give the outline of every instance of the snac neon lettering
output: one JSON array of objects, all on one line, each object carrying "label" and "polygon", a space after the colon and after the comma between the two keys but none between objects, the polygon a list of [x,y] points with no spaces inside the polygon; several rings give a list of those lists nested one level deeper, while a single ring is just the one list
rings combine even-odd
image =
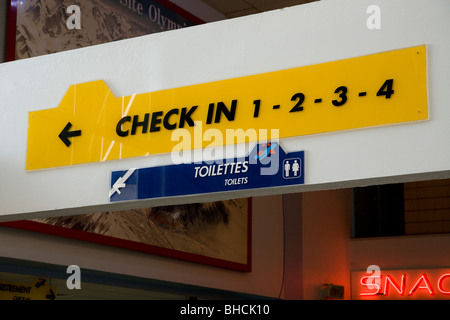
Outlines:
[{"label": "snac neon lettering", "polygon": [[367,281],[373,276],[363,276],[360,281],[361,284],[366,287],[373,290],[374,289],[377,291],[367,292],[363,292],[359,294],[362,296],[366,296],[379,295],[381,290],[381,286],[377,283],[376,282],[369,284]]},{"label": "snac neon lettering", "polygon": [[402,274],[400,282],[400,285],[396,284],[391,275],[387,275],[385,279],[385,284],[383,294],[388,296],[389,292],[390,285],[401,295],[404,295],[405,291],[406,283],[406,275],[404,274]]},{"label": "snac neon lettering", "polygon": [[[418,289],[427,289],[430,295],[434,295],[435,294],[432,288],[431,287],[430,283],[426,274],[422,274],[416,282],[412,288],[409,293],[409,295],[413,295],[416,291]],[[423,285],[422,283],[423,281]]]},{"label": "snac neon lettering", "polygon": [[[428,275],[424,273],[420,275],[411,287],[409,291],[406,290],[407,279],[411,278],[404,273],[400,277],[396,279],[392,275],[388,274],[384,276],[384,286],[381,286],[383,275],[380,275],[380,281],[377,283],[371,283],[367,282],[374,276],[364,276],[360,278],[360,283],[364,288],[363,292],[360,292],[360,296],[374,296],[379,295],[388,296],[394,293],[403,296],[407,293],[408,296],[412,296],[419,292],[425,293],[431,296],[436,294],[430,281]],[[439,292],[444,295],[450,295],[450,273],[446,273],[441,275],[438,279],[436,286]],[[392,287],[394,291],[391,290]]]},{"label": "snac neon lettering", "polygon": [[447,291],[443,289],[443,284],[444,280],[448,277],[450,277],[450,273],[446,273],[441,276],[438,281],[438,289],[442,294],[446,295],[450,295],[450,291]]}]

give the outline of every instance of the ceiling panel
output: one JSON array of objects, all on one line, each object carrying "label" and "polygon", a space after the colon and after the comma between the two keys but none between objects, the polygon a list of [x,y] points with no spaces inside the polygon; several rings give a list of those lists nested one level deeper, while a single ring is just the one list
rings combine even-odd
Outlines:
[{"label": "ceiling panel", "polygon": [[236,12],[251,9],[252,5],[247,2],[248,1],[242,0],[229,0],[225,1],[221,0],[202,0],[206,3],[217,10],[225,14],[233,12]]},{"label": "ceiling panel", "polygon": [[315,1],[317,0],[201,0],[208,5],[219,11],[229,18],[231,18],[273,10],[291,6],[303,4]]}]

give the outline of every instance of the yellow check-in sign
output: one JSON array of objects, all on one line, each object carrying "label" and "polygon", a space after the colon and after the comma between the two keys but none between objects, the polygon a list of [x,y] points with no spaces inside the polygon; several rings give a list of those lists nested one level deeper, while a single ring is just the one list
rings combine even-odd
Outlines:
[{"label": "yellow check-in sign", "polygon": [[[210,129],[219,134],[214,138],[202,136],[200,146],[194,138],[191,143],[182,142],[185,149],[237,143],[228,139],[217,139],[218,136],[226,137],[228,129],[242,132],[267,130],[270,139],[270,129],[278,129],[278,137],[282,138],[408,122],[428,119],[426,68],[426,46],[408,48],[314,65],[165,90],[116,98],[103,80],[73,85],[68,90],[58,107],[29,113],[29,122],[26,169],[32,170],[172,152],[180,146],[181,139],[187,135],[173,134],[182,130],[192,135],[202,135]],[[246,143],[261,138],[248,135]]]}]

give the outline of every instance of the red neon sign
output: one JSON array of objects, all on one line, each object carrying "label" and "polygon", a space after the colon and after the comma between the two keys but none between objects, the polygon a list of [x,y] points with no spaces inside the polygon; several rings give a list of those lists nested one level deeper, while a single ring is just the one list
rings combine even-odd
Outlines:
[{"label": "red neon sign", "polygon": [[365,272],[360,272],[352,279],[358,279],[358,286],[353,285],[353,297],[357,299],[365,298],[386,299],[450,299],[450,270],[446,269],[432,269],[428,270],[399,270],[383,271],[378,275],[369,274]]}]

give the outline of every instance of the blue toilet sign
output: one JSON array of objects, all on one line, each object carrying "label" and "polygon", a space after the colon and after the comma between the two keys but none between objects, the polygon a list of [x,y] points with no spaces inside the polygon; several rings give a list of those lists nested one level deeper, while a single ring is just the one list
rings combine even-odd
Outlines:
[{"label": "blue toilet sign", "polygon": [[292,185],[300,185],[305,183],[304,168],[305,164],[304,151],[294,152],[287,154],[276,141],[256,145],[247,156],[239,158],[227,158],[223,159],[144,168],[133,168],[122,171],[115,171],[111,173],[111,178],[109,196],[110,202],[190,195],[274,187]]}]

